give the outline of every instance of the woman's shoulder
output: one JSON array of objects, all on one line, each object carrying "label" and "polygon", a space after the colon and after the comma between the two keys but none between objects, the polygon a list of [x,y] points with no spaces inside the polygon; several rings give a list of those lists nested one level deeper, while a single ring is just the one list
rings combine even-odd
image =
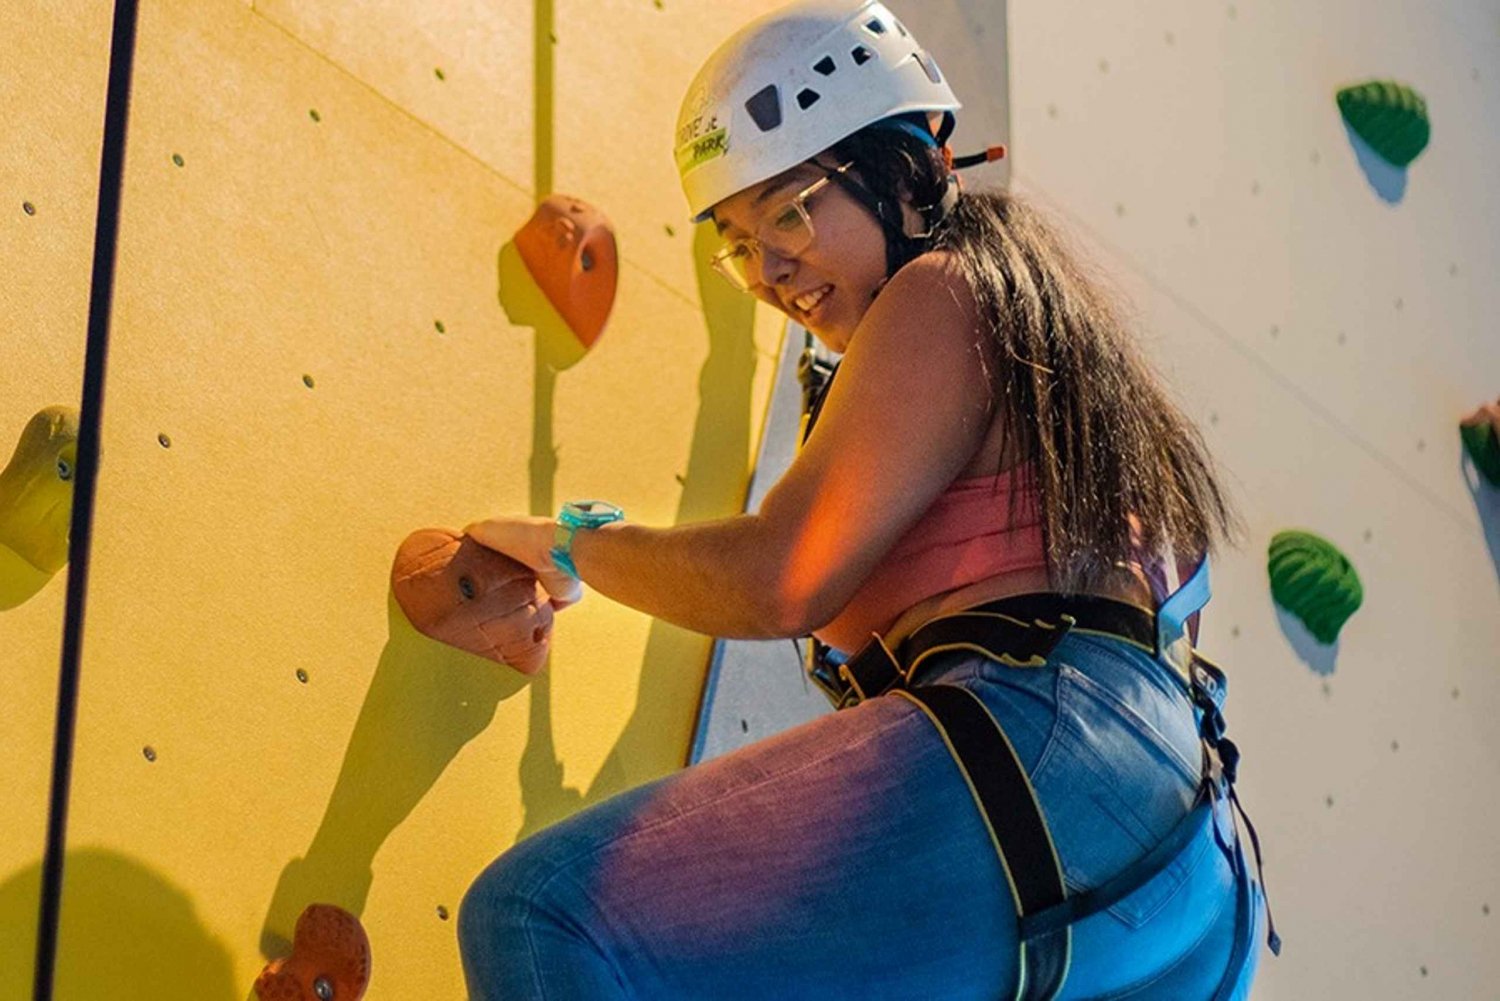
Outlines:
[{"label": "woman's shoulder", "polygon": [[904,265],[891,277],[890,284],[898,287],[919,283],[923,285],[960,288],[966,292],[970,291],[958,252],[947,247],[936,247],[922,252]]},{"label": "woman's shoulder", "polygon": [[874,308],[895,319],[975,331],[982,329],[977,301],[957,254],[947,249],[932,249],[921,254],[900,268],[888,281],[875,300]]},{"label": "woman's shoulder", "polygon": [[871,312],[876,323],[900,331],[899,341],[908,352],[914,339],[931,349],[950,352],[967,357],[969,364],[976,364],[981,383],[976,385],[982,397],[992,404],[991,376],[1000,362],[992,326],[988,323],[956,253],[945,249],[933,249],[920,254],[895,273],[872,305]]}]

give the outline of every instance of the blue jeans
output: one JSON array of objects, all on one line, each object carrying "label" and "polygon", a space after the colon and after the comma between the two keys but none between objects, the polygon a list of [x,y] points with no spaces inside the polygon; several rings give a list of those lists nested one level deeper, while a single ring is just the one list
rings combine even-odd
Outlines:
[{"label": "blue jeans", "polygon": [[[510,848],[478,877],[462,902],[458,930],[471,1001],[649,999],[996,999],[1012,997],[1018,973],[1017,914],[1002,869],[964,777],[932,722],[909,700],[883,696],[823,717],[593,805]],[[924,661],[915,682],[957,684],[978,695],[1009,736],[1043,804],[1070,891],[1097,886],[1153,846],[1188,811],[1200,779],[1201,753],[1194,709],[1170,668],[1122,641],[1069,633],[1042,667],[1018,669],[960,650]],[[1160,875],[1114,906],[1073,926],[1073,961],[1062,999],[1209,999],[1226,971],[1235,937],[1236,870],[1214,839],[1200,838]],[[1246,998],[1258,951],[1257,942],[1234,997]],[[1259,886],[1252,885],[1255,936],[1263,926]],[[1226,807],[1219,821],[1226,845],[1236,844]]]}]

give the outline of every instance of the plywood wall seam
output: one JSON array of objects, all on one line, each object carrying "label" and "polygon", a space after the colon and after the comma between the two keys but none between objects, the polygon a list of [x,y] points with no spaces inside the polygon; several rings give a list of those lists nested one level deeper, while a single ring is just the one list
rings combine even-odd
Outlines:
[{"label": "plywood wall seam", "polygon": [[[356,82],[380,102],[418,125],[447,146],[532,200],[537,196],[529,187],[516,181],[395,101],[387,97],[374,86],[301,38],[294,31],[271,16],[256,10],[252,3],[251,13],[314,55],[341,75]],[[621,260],[650,279],[681,302],[695,310],[701,309],[701,303],[674,286],[644,263],[631,255],[621,254]]]},{"label": "plywood wall seam", "polygon": [[356,83],[383,104],[422,129],[487,173],[530,198],[535,199],[535,194],[531,188],[515,180],[493,165],[384,94],[376,87],[300,37],[295,32],[272,17],[257,10],[252,4],[250,11],[252,15],[281,33],[345,78]]},{"label": "plywood wall seam", "polygon": [[687,295],[640,262],[627,255],[622,255],[621,260],[655,283],[661,288],[688,306],[697,313],[702,311],[702,303]]}]

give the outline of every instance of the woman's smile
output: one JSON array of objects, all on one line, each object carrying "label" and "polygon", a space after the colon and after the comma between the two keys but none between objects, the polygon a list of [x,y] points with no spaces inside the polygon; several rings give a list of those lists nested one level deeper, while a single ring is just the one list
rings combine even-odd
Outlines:
[{"label": "woman's smile", "polygon": [[826,312],[824,305],[833,293],[833,285],[825,284],[806,293],[797,296],[792,299],[792,304],[803,320],[809,323],[814,322]]}]

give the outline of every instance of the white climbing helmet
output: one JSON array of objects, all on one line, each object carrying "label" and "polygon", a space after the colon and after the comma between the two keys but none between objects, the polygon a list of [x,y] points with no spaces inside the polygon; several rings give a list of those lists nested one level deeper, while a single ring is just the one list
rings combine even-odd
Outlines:
[{"label": "white climbing helmet", "polygon": [[678,115],[674,156],[695,223],[703,220],[717,202],[798,164],[875,121],[906,112],[953,112],[961,107],[934,60],[887,7],[877,0],[799,0],[757,19],[736,32],[711,55],[690,84]]}]

